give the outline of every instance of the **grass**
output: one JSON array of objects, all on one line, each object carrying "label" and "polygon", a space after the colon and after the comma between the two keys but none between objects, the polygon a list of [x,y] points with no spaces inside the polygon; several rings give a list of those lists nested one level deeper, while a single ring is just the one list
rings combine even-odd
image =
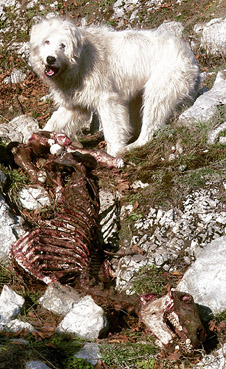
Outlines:
[{"label": "grass", "polygon": [[153,356],[160,350],[152,343],[145,344],[137,343],[138,344],[130,343],[121,343],[119,344],[101,345],[101,354],[104,361],[109,367],[111,369],[120,369],[124,368],[137,369],[150,369],[154,368],[154,364],[155,360]]},{"label": "grass", "polygon": [[51,368],[56,369],[91,369],[95,367],[85,360],[76,358],[74,355],[82,348],[84,341],[73,336],[62,334],[56,334],[49,338],[43,338],[30,335],[24,335],[26,342],[25,344],[15,340],[16,336],[12,334],[7,335],[0,333],[0,345],[1,349],[0,354],[0,369],[6,369],[11,368],[24,369],[24,366],[27,361],[32,360],[42,361]]},{"label": "grass", "polygon": [[132,290],[139,295],[141,295],[147,293],[153,293],[159,295],[163,294],[164,291],[165,293],[167,282],[162,270],[154,265],[150,265],[152,266],[145,266],[141,268],[138,272],[136,272],[132,281],[133,286]]}]

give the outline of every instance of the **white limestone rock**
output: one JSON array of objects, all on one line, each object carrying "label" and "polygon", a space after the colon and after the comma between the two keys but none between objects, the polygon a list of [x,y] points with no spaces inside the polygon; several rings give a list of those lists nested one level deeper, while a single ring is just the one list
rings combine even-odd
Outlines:
[{"label": "white limestone rock", "polygon": [[208,142],[209,144],[213,144],[217,142],[218,138],[219,139],[219,143],[222,143],[222,138],[226,138],[224,137],[220,137],[220,134],[225,131],[226,131],[226,122],[223,123],[218,127],[209,133]]},{"label": "white limestone rock", "polygon": [[208,244],[202,249],[197,251],[196,260],[184,275],[181,281],[177,287],[177,290],[189,293],[193,296],[195,302],[201,305],[204,305],[210,308],[213,312],[215,314],[219,313],[225,310],[226,306],[226,236],[218,238]]},{"label": "white limestone rock", "polygon": [[81,350],[78,351],[75,355],[76,358],[80,358],[85,360],[89,362],[93,365],[96,365],[98,361],[98,359],[101,359],[100,350],[100,348],[98,344],[94,343],[86,343]]},{"label": "white limestone rock", "polygon": [[0,226],[0,259],[4,260],[9,258],[8,257],[10,252],[11,245],[19,239],[25,232],[23,226],[23,220],[21,217],[13,215],[10,210],[10,209],[3,196],[0,191],[0,217],[1,221]]},{"label": "white limestone rock", "polygon": [[17,117],[16,117],[12,120],[6,124],[1,124],[0,127],[0,136],[2,140],[7,142],[12,141],[23,143],[27,143],[32,134],[33,133],[39,131],[40,129],[37,121],[31,117],[25,115],[21,115]]},{"label": "white limestone rock", "polygon": [[225,358],[226,348],[226,344],[225,344],[218,350],[213,352],[212,354],[206,355],[204,357],[194,368],[195,369],[225,369]]},{"label": "white limestone rock", "polygon": [[33,210],[37,209],[39,210],[43,208],[44,207],[50,206],[51,203],[49,195],[47,191],[40,185],[35,185],[31,186],[27,186],[22,189],[18,194],[19,200],[23,208],[27,209],[28,210]]},{"label": "white limestone rock", "polygon": [[20,331],[25,330],[31,332],[35,331],[34,327],[29,323],[21,321],[22,320],[16,319],[14,319],[12,320],[6,324],[5,329],[5,330],[9,330],[11,332],[22,332]]},{"label": "white limestone rock", "polygon": [[53,282],[48,285],[48,286],[43,296],[39,299],[39,303],[45,308],[53,312],[61,315],[65,315],[80,301],[81,297],[77,291],[73,288],[69,286],[64,286],[62,285],[58,282]]},{"label": "white limestone rock", "polygon": [[183,112],[178,118],[178,122],[184,125],[193,123],[206,122],[210,121],[214,116],[217,112],[217,108],[223,104],[226,104],[226,75],[225,71],[221,71],[223,72],[218,72],[215,82],[212,88],[208,91],[199,96],[191,107]]},{"label": "white limestone rock", "polygon": [[26,77],[26,74],[22,72],[22,71],[18,69],[14,69],[11,73],[9,77],[7,77],[2,81],[6,84],[12,83],[13,84],[21,82],[23,82]]},{"label": "white limestone rock", "polygon": [[11,321],[16,315],[18,315],[24,303],[24,298],[16,293],[12,290],[6,285],[4,285],[0,297],[0,330],[4,329],[5,325]]},{"label": "white limestone rock", "polygon": [[100,306],[96,305],[91,296],[85,296],[80,302],[76,304],[61,322],[57,328],[58,332],[63,332],[72,333],[79,337],[86,339],[93,339],[97,338],[106,330],[108,325],[107,320],[105,314],[103,310]]},{"label": "white limestone rock", "polygon": [[208,52],[206,53],[215,54],[221,54],[225,55],[226,53],[226,17],[225,19],[221,18],[215,18],[203,25],[199,24],[194,27],[194,31],[199,34],[201,34],[201,46]]},{"label": "white limestone rock", "polygon": [[164,21],[158,28],[159,31],[166,32],[171,32],[169,33],[173,34],[178,37],[182,37],[182,36],[184,29],[183,25],[179,22],[173,21]]},{"label": "white limestone rock", "polygon": [[52,369],[44,363],[40,361],[30,361],[25,364],[25,369]]}]

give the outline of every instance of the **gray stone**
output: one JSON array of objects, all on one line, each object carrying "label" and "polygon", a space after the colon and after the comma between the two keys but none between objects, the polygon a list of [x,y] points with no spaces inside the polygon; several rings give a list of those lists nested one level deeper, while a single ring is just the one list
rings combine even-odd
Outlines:
[{"label": "gray stone", "polygon": [[219,137],[222,132],[226,131],[226,122],[223,123],[218,127],[209,133],[208,142],[209,144],[213,144],[217,142],[218,138],[219,139],[219,143],[222,143],[221,140],[222,142],[221,138],[226,138],[224,137]]},{"label": "gray stone", "polygon": [[210,308],[214,314],[222,312],[226,309],[226,235],[213,241],[200,250],[196,254],[196,260],[184,275],[181,281],[177,287],[177,290],[189,293],[193,296],[195,302],[201,305],[204,305]]},{"label": "gray stone", "polygon": [[52,369],[44,363],[40,361],[30,361],[25,364],[25,369]]},{"label": "gray stone", "polygon": [[23,208],[30,210],[41,209],[44,207],[50,206],[51,202],[50,203],[50,198],[48,192],[40,185],[35,184],[37,185],[28,186],[24,187],[18,194],[18,197],[21,204]]},{"label": "gray stone", "polygon": [[78,302],[65,317],[58,326],[57,330],[60,332],[74,333],[77,336],[86,339],[94,339],[99,337],[107,328],[107,320],[105,314],[103,310],[100,306],[96,305],[91,296],[86,296]]},{"label": "gray stone", "polygon": [[226,367],[225,359],[226,351],[226,344],[225,344],[218,350],[213,352],[212,354],[206,355],[204,357],[194,368],[195,369],[225,369]]},{"label": "gray stone", "polygon": [[57,313],[61,315],[66,315],[74,306],[76,304],[80,301],[81,297],[77,291],[71,287],[69,286],[64,286],[62,285],[58,282],[51,282],[53,283],[49,284],[46,290],[44,295],[39,299],[39,303],[45,308],[55,313]]},{"label": "gray stone", "polygon": [[3,171],[1,169],[0,172],[0,184],[4,185],[7,179],[7,178]]},{"label": "gray stone", "polygon": [[201,45],[205,50],[206,48],[207,53],[216,54],[225,54],[226,52],[226,19],[220,18],[215,18],[210,21],[204,25],[197,25],[194,27],[194,31],[201,34]]},{"label": "gray stone", "polygon": [[100,352],[100,348],[98,344],[94,343],[86,343],[81,350],[76,353],[75,357],[83,359],[89,362],[93,365],[96,365],[98,361],[101,357]]},{"label": "gray stone", "polygon": [[6,324],[10,322],[16,315],[18,315],[24,303],[24,298],[16,293],[12,290],[6,285],[4,285],[0,297],[0,329],[4,328]]},{"label": "gray stone", "polygon": [[206,122],[210,121],[217,113],[217,108],[223,104],[226,104],[226,78],[224,72],[218,72],[215,82],[212,88],[197,98],[193,105],[188,109],[183,112],[178,118],[178,122],[184,125],[193,123]]},{"label": "gray stone", "polygon": [[[220,190],[218,191],[221,185],[212,184],[212,188],[196,190],[187,195],[182,202],[182,206],[180,209],[174,208],[167,210],[158,207],[154,208],[150,208],[146,216],[136,221],[133,226],[133,232],[127,240],[123,241],[123,245],[132,250],[133,246],[137,245],[144,255],[126,256],[119,259],[114,258],[112,262],[116,277],[116,282],[117,290],[124,291],[128,294],[132,292],[132,287],[134,275],[142,266],[155,264],[167,270],[174,271],[174,262],[182,253],[184,262],[189,265],[194,261],[197,250],[204,247],[216,237],[225,235],[226,217],[226,213],[225,208],[220,200]],[[122,208],[121,217],[121,222],[124,223],[133,210],[132,204]]]},{"label": "gray stone", "polygon": [[168,22],[170,21],[164,21],[158,28],[159,31],[164,31],[169,32],[175,35],[175,36],[182,37],[182,36],[184,29],[183,25],[179,22],[174,21]]},{"label": "gray stone", "polygon": [[12,141],[23,143],[27,143],[28,139],[31,137],[32,133],[39,131],[40,129],[37,121],[31,117],[24,115],[20,115],[9,122],[9,123],[0,125],[0,136],[2,140],[7,142]]},{"label": "gray stone", "polygon": [[5,329],[6,330],[8,330],[12,332],[22,332],[20,331],[25,330],[31,332],[35,331],[34,327],[29,323],[21,321],[22,320],[16,319],[14,319],[12,320],[6,324]]},{"label": "gray stone", "polygon": [[25,232],[23,228],[23,220],[21,217],[13,215],[12,214],[8,205],[5,201],[5,200],[2,194],[0,192],[0,216],[1,220],[0,229],[0,259],[7,259],[9,255],[10,249],[12,244],[18,240]]},{"label": "gray stone", "polygon": [[14,69],[10,75],[10,76],[5,78],[3,81],[5,84],[13,83],[12,84],[18,83],[24,81],[25,77],[26,79],[26,74],[22,72],[22,71],[18,69]]}]

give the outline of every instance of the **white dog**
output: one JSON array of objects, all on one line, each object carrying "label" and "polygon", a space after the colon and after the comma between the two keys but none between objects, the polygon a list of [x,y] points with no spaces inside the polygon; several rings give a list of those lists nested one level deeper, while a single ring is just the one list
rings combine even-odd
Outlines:
[{"label": "white dog", "polygon": [[195,97],[199,83],[199,70],[192,52],[182,40],[167,32],[156,30],[134,30],[116,31],[103,27],[76,27],[72,20],[59,17],[44,19],[32,27],[30,44],[31,56],[31,63],[36,73],[48,83],[55,102],[58,108],[47,123],[44,130],[63,132],[70,137],[76,137],[81,119],[86,119],[88,112],[96,112],[102,124],[108,153],[114,156],[127,149],[141,146],[151,140],[155,131],[163,125],[178,105]]}]

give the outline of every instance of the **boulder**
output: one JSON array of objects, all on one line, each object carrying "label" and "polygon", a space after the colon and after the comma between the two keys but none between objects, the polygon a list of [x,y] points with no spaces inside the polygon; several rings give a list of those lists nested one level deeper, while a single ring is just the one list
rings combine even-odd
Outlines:
[{"label": "boulder", "polygon": [[217,109],[224,104],[226,104],[226,74],[223,70],[222,72],[218,72],[215,82],[212,88],[208,91],[199,96],[191,107],[183,112],[179,117],[178,120],[179,123],[184,125],[193,123],[208,122],[217,114]]},{"label": "boulder", "polygon": [[85,296],[80,302],[75,305],[60,323],[57,329],[60,332],[74,333],[77,336],[86,339],[93,339],[97,338],[104,333],[107,329],[107,320],[105,314],[103,310],[100,306],[96,305],[91,296]]},{"label": "boulder", "polygon": [[196,260],[191,267],[187,270],[177,288],[177,290],[189,293],[193,296],[195,302],[208,307],[212,310],[214,314],[220,313],[226,309],[226,235],[213,241],[197,252]]},{"label": "boulder", "polygon": [[50,206],[51,202],[50,201],[49,195],[47,191],[40,185],[36,184],[34,185],[30,185],[25,187],[18,193],[18,197],[21,204],[23,208],[30,210],[41,209],[44,207]]},{"label": "boulder", "polygon": [[24,298],[16,293],[12,290],[6,285],[4,285],[0,297],[0,327],[2,328],[19,313],[24,303]]},{"label": "boulder", "polygon": [[51,368],[44,363],[40,361],[30,361],[25,364],[25,369],[49,369]]},{"label": "boulder", "polygon": [[225,54],[226,52],[226,19],[220,18],[215,18],[203,25],[198,24],[194,27],[194,31],[199,34],[201,34],[201,47],[202,47],[208,52],[206,53],[215,54]]},{"label": "boulder", "polygon": [[205,356],[194,368],[195,369],[225,369],[225,360],[226,344],[224,344],[219,350],[215,351],[211,354]]},{"label": "boulder", "polygon": [[21,217],[13,215],[11,212],[9,207],[4,198],[2,194],[0,192],[0,216],[1,220],[0,231],[0,258],[4,260],[4,259],[8,259],[9,254],[10,250],[12,244],[17,241],[17,239],[21,237],[25,232],[22,225],[23,224],[23,220]]},{"label": "boulder", "polygon": [[5,124],[1,124],[0,127],[0,136],[2,140],[8,142],[13,141],[23,143],[27,143],[32,134],[32,133],[36,132],[40,130],[38,123],[36,120],[29,116],[23,115],[19,115],[21,116],[16,117],[9,122]]},{"label": "boulder", "polygon": [[66,315],[74,306],[76,304],[80,301],[81,297],[76,290],[69,286],[64,286],[62,285],[58,282],[54,282],[50,284],[49,284],[46,290],[44,295],[39,299],[39,303],[45,308],[55,313],[62,315]]},{"label": "boulder", "polygon": [[100,348],[98,344],[94,343],[86,343],[81,350],[78,351],[75,356],[77,358],[83,359],[89,362],[93,365],[96,365],[98,361],[101,357],[100,352]]}]

